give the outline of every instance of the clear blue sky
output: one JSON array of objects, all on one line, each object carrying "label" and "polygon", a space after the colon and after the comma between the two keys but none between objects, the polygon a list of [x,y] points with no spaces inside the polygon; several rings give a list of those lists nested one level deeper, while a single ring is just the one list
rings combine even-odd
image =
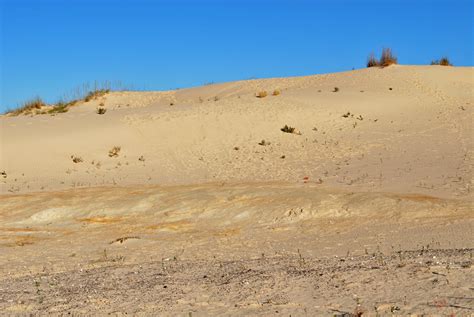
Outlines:
[{"label": "clear blue sky", "polygon": [[374,1],[310,0],[252,0],[177,0],[171,1],[113,0],[0,0],[1,39],[0,54],[0,111],[16,106],[26,99],[38,95],[51,102],[85,82],[102,81],[121,81],[136,88],[158,90],[193,86],[211,82],[229,81],[257,77],[275,77],[334,72],[364,67],[367,56],[371,51],[379,52],[384,46],[393,48],[401,64],[426,64],[433,60],[447,54],[455,65],[473,65],[473,0],[447,0],[378,0]]}]

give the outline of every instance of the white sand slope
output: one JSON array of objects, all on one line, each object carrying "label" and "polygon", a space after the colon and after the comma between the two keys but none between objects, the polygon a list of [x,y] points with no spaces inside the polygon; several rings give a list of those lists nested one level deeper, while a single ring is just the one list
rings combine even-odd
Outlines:
[{"label": "white sand slope", "polygon": [[[473,130],[474,74],[473,67],[394,66],[323,75],[243,81],[165,92],[113,92],[98,99],[73,106],[66,114],[0,117],[0,221],[0,311],[11,313],[128,314],[202,316],[337,315],[342,316],[407,314],[451,315],[472,315],[474,228],[472,185],[474,138]],[[284,125],[295,127],[299,133],[282,133]],[[108,110],[102,116],[95,112],[99,105]],[[260,90],[269,92],[265,98],[255,97]],[[112,147],[120,147],[116,155],[108,156]]]},{"label": "white sand slope", "polygon": [[[99,100],[77,105],[65,114],[10,117],[0,117],[1,145],[0,168],[8,174],[0,183],[2,193],[16,193],[107,185],[152,184],[169,185],[211,182],[270,181],[301,182],[305,176],[312,182],[321,182],[326,185],[375,191],[415,192],[451,197],[466,196],[471,192],[473,141],[472,133],[474,72],[472,68],[429,66],[393,66],[383,69],[366,69],[342,73],[306,77],[242,81],[167,92],[114,92]],[[288,134],[279,131],[285,124],[297,128],[303,135]],[[114,146],[122,147],[118,157],[110,158],[107,152]],[[105,103],[106,115],[97,115],[95,111],[99,103]],[[256,98],[254,94],[265,89],[270,95],[265,98]],[[82,157],[83,163],[73,163],[71,155]],[[271,96],[274,89],[281,89],[281,96]],[[258,145],[264,139],[269,145]],[[338,86],[339,92],[331,92]]]}]

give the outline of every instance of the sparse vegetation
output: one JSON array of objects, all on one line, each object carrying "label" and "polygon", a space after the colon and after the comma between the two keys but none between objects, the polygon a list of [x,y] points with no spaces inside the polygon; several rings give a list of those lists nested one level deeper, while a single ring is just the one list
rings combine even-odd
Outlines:
[{"label": "sparse vegetation", "polygon": [[453,66],[453,64],[449,61],[448,57],[443,57],[439,60],[433,60],[431,63],[431,65],[435,65],[448,66]]},{"label": "sparse vegetation", "polygon": [[274,90],[272,94],[273,96],[277,96],[281,94],[281,91],[279,89],[275,89],[277,90]]},{"label": "sparse vegetation", "polygon": [[391,49],[389,48],[384,48],[382,52],[382,55],[380,59],[380,66],[385,67],[389,66],[393,64],[397,64],[398,61],[396,56],[393,54]]},{"label": "sparse vegetation", "polygon": [[108,243],[111,244],[118,243],[122,244],[123,243],[127,240],[132,239],[140,239],[140,237],[136,236],[127,236],[119,238],[118,238]]},{"label": "sparse vegetation", "polygon": [[110,92],[110,89],[94,89],[87,94],[84,99],[85,102],[90,102],[88,101],[94,100],[105,95]]},{"label": "sparse vegetation", "polygon": [[373,53],[368,57],[367,62],[367,67],[385,67],[389,66],[393,64],[397,64],[398,62],[397,58],[393,53],[391,49],[392,48],[383,48],[382,52],[380,60],[379,60],[375,57]]},{"label": "sparse vegetation", "polygon": [[339,88],[338,87],[334,87],[334,90],[331,92],[338,92],[339,90]]},{"label": "sparse vegetation", "polygon": [[260,144],[258,145],[265,146],[272,144],[271,143],[264,140],[263,140],[257,144]]},{"label": "sparse vegetation", "polygon": [[281,127],[281,131],[287,133],[292,133],[296,130],[295,129],[294,127],[287,126],[289,125],[285,125],[282,129]]},{"label": "sparse vegetation", "polygon": [[106,113],[107,109],[103,107],[98,107],[96,111],[98,113],[96,114],[102,115]]},{"label": "sparse vegetation", "polygon": [[367,62],[367,67],[372,67],[379,66],[380,64],[380,63],[376,57],[375,57],[374,53],[370,53],[372,54],[368,57]]},{"label": "sparse vegetation", "polygon": [[36,111],[42,109],[42,108],[47,106],[43,101],[41,98],[37,97],[33,99],[24,103],[23,105],[16,109],[12,110],[6,113],[16,116],[22,114],[26,115],[31,114],[32,114]]},{"label": "sparse vegetation", "polygon": [[263,90],[263,91],[258,92],[256,95],[257,98],[263,98],[267,96],[268,95],[266,91]]},{"label": "sparse vegetation", "polygon": [[70,109],[68,109],[71,104],[69,103],[60,102],[55,105],[51,109],[47,111],[48,114],[63,113],[67,112]]},{"label": "sparse vegetation", "polygon": [[74,163],[79,163],[83,162],[83,159],[80,157],[73,155],[71,155],[71,158]]},{"label": "sparse vegetation", "polygon": [[115,146],[110,150],[109,151],[108,156],[111,157],[118,157],[119,154],[121,150],[121,147],[117,146]]},{"label": "sparse vegetation", "polygon": [[[53,115],[59,113],[63,113],[68,111],[70,107],[82,101],[87,102],[98,98],[110,92],[110,82],[106,82],[100,86],[95,82],[93,90],[90,90],[89,85],[85,84],[71,93],[65,94],[63,98],[54,105],[48,105],[39,97],[37,97],[24,103],[15,109],[7,111],[4,113],[12,116],[16,116],[21,114],[26,115],[45,114],[49,114]],[[98,87],[104,87],[102,88],[96,88]]]},{"label": "sparse vegetation", "polygon": [[288,133],[301,135],[301,131],[300,133],[296,128],[286,125],[284,127],[280,129],[283,132]]}]

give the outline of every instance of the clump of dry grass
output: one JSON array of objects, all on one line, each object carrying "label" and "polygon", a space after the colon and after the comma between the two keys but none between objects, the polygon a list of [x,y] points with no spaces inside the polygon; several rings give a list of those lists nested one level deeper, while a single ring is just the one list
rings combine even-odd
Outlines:
[{"label": "clump of dry grass", "polygon": [[453,64],[449,61],[448,57],[444,56],[446,57],[443,57],[439,60],[435,60],[431,62],[431,65],[435,65],[448,66],[453,66]]},{"label": "clump of dry grass", "polygon": [[379,60],[375,57],[374,53],[371,53],[371,56],[370,54],[367,60],[367,67],[375,67],[380,65],[380,64]]},{"label": "clump of dry grass", "polygon": [[280,129],[282,132],[294,134],[301,135],[301,132],[296,129],[296,128],[286,125],[284,127]]},{"label": "clump of dry grass", "polygon": [[53,106],[47,113],[49,114],[64,113],[68,111],[69,110],[69,106],[73,104],[71,103],[58,102],[58,103]]},{"label": "clump of dry grass", "polygon": [[71,158],[74,163],[79,163],[83,162],[83,159],[80,157],[73,155],[71,155]]},{"label": "clump of dry grass", "polygon": [[267,96],[268,94],[267,92],[263,90],[263,91],[258,92],[256,95],[257,98],[263,98]]},{"label": "clump of dry grass", "polygon": [[92,91],[91,91],[85,96],[84,101],[87,102],[94,100],[105,95],[110,92],[110,89],[96,89]]},{"label": "clump of dry grass", "polygon": [[281,94],[281,91],[279,89],[275,89],[272,94],[273,96],[277,96]]},{"label": "clump of dry grass", "polygon": [[42,109],[43,107],[47,106],[40,97],[37,97],[24,103],[23,105],[16,109],[7,112],[7,114],[9,114],[15,116],[22,114],[26,115],[31,114],[32,114],[38,110]]},{"label": "clump of dry grass", "polygon": [[[85,84],[81,87],[79,87],[73,91],[64,95],[60,101],[50,107],[39,97],[27,101],[18,107],[18,108],[6,111],[5,114],[15,116],[22,114],[26,115],[47,114],[54,115],[58,113],[63,113],[68,111],[70,107],[83,101],[86,102],[94,100],[107,94],[111,91],[111,86],[110,82],[105,82],[102,84],[97,84],[97,81],[92,88],[89,84]],[[117,83],[115,89],[124,89],[121,83]]]},{"label": "clump of dry grass", "polygon": [[398,63],[398,59],[397,58],[393,53],[391,49],[392,48],[383,48],[380,60],[379,60],[375,57],[373,53],[368,57],[366,66],[369,67],[386,67]]},{"label": "clump of dry grass", "polygon": [[108,156],[111,157],[118,157],[119,153],[121,149],[122,148],[118,146],[114,146],[111,150],[109,150]]},{"label": "clump of dry grass", "polygon": [[380,66],[384,67],[389,66],[393,64],[397,64],[398,61],[397,58],[392,52],[391,48],[385,48],[382,50],[382,54],[380,60]]},{"label": "clump of dry grass", "polygon": [[98,107],[96,111],[97,114],[102,115],[106,113],[107,109],[102,106],[100,107]]}]

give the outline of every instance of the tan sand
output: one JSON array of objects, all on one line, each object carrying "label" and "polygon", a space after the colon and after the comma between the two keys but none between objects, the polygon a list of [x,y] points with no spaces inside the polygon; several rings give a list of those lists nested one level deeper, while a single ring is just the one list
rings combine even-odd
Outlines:
[{"label": "tan sand", "polygon": [[[472,265],[473,237],[473,113],[474,71],[473,67],[395,66],[324,75],[244,81],[165,92],[113,92],[55,115],[0,116],[0,131],[0,192],[0,310],[16,313],[84,313],[210,315],[283,315],[301,316],[349,314],[474,314],[474,282]],[[285,125],[295,128],[295,134],[280,131]],[[102,116],[95,112],[102,102],[106,111]],[[262,99],[255,96],[262,90],[269,94]],[[121,147],[114,155],[108,152],[114,147]]]}]

